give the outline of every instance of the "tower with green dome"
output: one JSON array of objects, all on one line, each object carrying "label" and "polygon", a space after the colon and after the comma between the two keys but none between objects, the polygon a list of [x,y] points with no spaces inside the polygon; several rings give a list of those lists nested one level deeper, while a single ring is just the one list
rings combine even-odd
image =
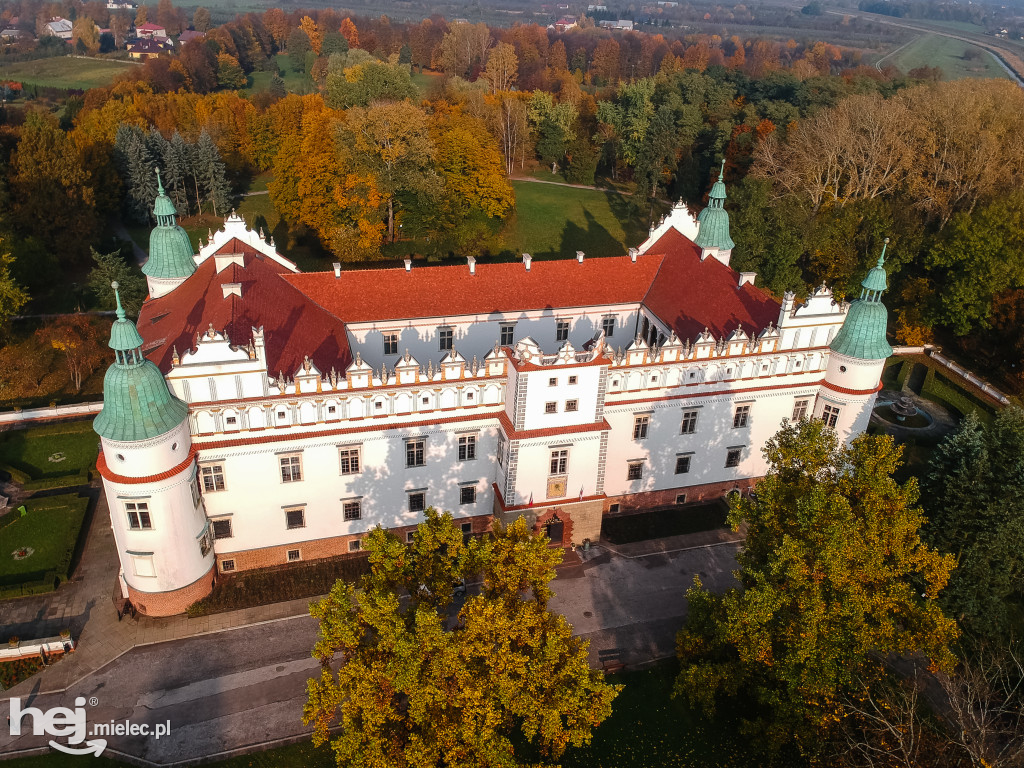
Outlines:
[{"label": "tower with green dome", "polygon": [[187,233],[177,223],[177,212],[173,202],[166,194],[161,182],[159,169],[156,169],[158,185],[158,193],[154,205],[154,214],[158,223],[150,234],[149,257],[142,269],[147,278],[150,295],[155,299],[170,292],[197,270],[193,250]]},{"label": "tower with green dome", "polygon": [[178,614],[212,590],[214,569],[212,534],[198,486],[198,465],[190,434],[188,406],[171,392],[161,370],[142,354],[143,338],[123,310],[115,284],[116,313],[109,344],[115,358],[104,378],[103,407],[92,426],[102,440],[97,469],[102,479],[121,567],[119,582],[123,594],[144,615],[163,616]]},{"label": "tower with green dome", "polygon": [[893,351],[886,338],[888,313],[880,298],[887,288],[887,274],[884,266],[886,250],[890,240],[886,237],[879,260],[861,283],[862,289],[860,296],[849,305],[843,325],[829,345],[829,359],[825,377],[820,390],[815,415],[821,418],[848,441],[866,429],[880,384],[885,362]]},{"label": "tower with green dome", "polygon": [[724,181],[724,162],[723,158],[719,175],[710,192],[708,206],[701,211],[697,218],[699,226],[698,233],[694,241],[702,250],[701,259],[713,256],[728,265],[735,244],[730,235],[729,216],[723,205],[727,197]]}]

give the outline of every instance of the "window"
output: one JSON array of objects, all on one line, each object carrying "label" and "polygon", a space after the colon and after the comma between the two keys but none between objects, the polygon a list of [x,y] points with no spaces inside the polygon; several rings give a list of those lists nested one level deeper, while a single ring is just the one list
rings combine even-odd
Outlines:
[{"label": "window", "polygon": [[232,538],[233,534],[232,527],[232,523],[230,519],[221,519],[212,521],[213,535],[214,539],[221,539]]},{"label": "window", "polygon": [[617,502],[609,506],[608,513],[611,514],[617,514],[620,510],[620,506]]},{"label": "window", "polygon": [[474,504],[476,501],[476,489],[475,485],[460,486],[460,504],[464,505],[467,504]]},{"label": "window", "polygon": [[506,447],[506,437],[500,433],[498,437],[497,454],[497,459],[499,466],[504,466]]},{"label": "window", "polygon": [[237,423],[237,417],[233,416],[228,416],[230,417],[226,417],[226,424],[230,426],[236,425]]},{"label": "window", "polygon": [[725,466],[727,468],[734,468],[739,466],[742,452],[742,448],[730,448],[727,452],[727,456]]},{"label": "window", "polygon": [[691,455],[681,455],[676,457],[675,474],[682,474],[689,473],[691,462]]},{"label": "window", "polygon": [[235,559],[226,559],[221,562],[221,572],[231,572],[235,570]]},{"label": "window", "polygon": [[643,469],[644,463],[641,461],[628,462],[627,473],[627,481],[641,480],[643,476]]},{"label": "window", "polygon": [[458,461],[471,461],[476,459],[476,435],[459,436],[458,449]]},{"label": "window", "polygon": [[221,491],[225,490],[224,472],[223,465],[220,464],[204,465],[201,469],[203,488],[204,493],[209,493]]},{"label": "window", "polygon": [[148,506],[148,502],[126,502],[125,507],[129,521],[129,528],[133,530],[147,530],[152,529],[152,522]]},{"label": "window", "polygon": [[199,487],[199,478],[197,474],[190,487],[193,505],[194,508],[198,508],[200,504],[201,495]]},{"label": "window", "polygon": [[449,328],[441,328],[439,331],[439,349],[442,351],[449,351],[453,349],[453,329]]},{"label": "window", "polygon": [[295,482],[302,480],[301,465],[301,458],[299,455],[281,456],[280,458],[281,482]]},{"label": "window", "polygon": [[348,550],[350,553],[357,552],[361,551],[361,540],[353,540],[348,543]]},{"label": "window", "polygon": [[808,398],[795,401],[792,417],[792,421],[796,422],[806,418],[809,402]]},{"label": "window", "polygon": [[563,475],[567,473],[567,469],[568,449],[556,449],[551,451],[550,458],[550,475]]},{"label": "window", "polygon": [[213,546],[213,534],[210,526],[207,526],[200,536],[198,540],[201,556],[205,558],[210,552]]},{"label": "window", "polygon": [[687,497],[686,493],[677,494],[675,501],[676,505],[682,505],[686,503]]},{"label": "window", "polygon": [[286,523],[287,529],[296,529],[305,527],[304,513],[304,509],[300,508],[294,509],[286,510]]},{"label": "window", "polygon": [[339,448],[340,474],[344,475],[360,473],[361,468],[361,448],[358,446]]},{"label": "window", "polygon": [[473,533],[472,528],[472,523],[467,522],[461,524],[461,531],[463,535],[463,543],[468,544],[472,538]]},{"label": "window", "polygon": [[602,329],[606,337],[612,337],[614,332],[615,324],[615,317],[606,317],[602,319]]},{"label": "window", "polygon": [[360,520],[361,518],[361,500],[354,500],[352,501],[347,501],[343,503],[343,518],[345,522]]},{"label": "window", "polygon": [[132,554],[131,556],[135,574],[141,577],[156,577],[153,555],[149,554],[140,555]]},{"label": "window", "polygon": [[407,467],[416,467],[425,465],[425,438],[410,439],[406,441],[406,451]]},{"label": "window", "polygon": [[286,417],[286,412],[282,410],[281,410],[277,412],[277,418],[280,420],[284,420]]},{"label": "window", "polygon": [[551,377],[548,381],[548,386],[551,387],[557,386],[559,380],[555,377]]},{"label": "window", "polygon": [[545,414],[553,414],[557,412],[557,402],[545,402]]},{"label": "window", "polygon": [[827,427],[835,428],[840,412],[840,408],[836,406],[826,405],[825,404],[822,415],[822,419]]},{"label": "window", "polygon": [[569,320],[558,320],[556,323],[556,341],[560,342],[567,341],[569,336]]},{"label": "window", "polygon": [[734,415],[734,419],[733,428],[739,428],[746,427],[748,423],[751,406],[749,405],[741,405],[736,408]]},{"label": "window", "polygon": [[568,384],[571,385],[576,385],[578,382],[578,377],[574,375],[568,377]]},{"label": "window", "polygon": [[512,346],[514,343],[514,338],[515,324],[502,324],[500,327],[500,345],[505,346]]},{"label": "window", "polygon": [[328,414],[335,414],[336,412],[336,406],[334,405],[328,405],[327,410]]},{"label": "window", "polygon": [[578,412],[578,400],[572,399],[574,400],[567,400],[565,403],[565,412]]},{"label": "window", "polygon": [[426,508],[425,499],[425,492],[421,491],[408,493],[409,512],[422,512]]},{"label": "window", "polygon": [[398,333],[394,332],[383,334],[383,351],[384,355],[394,355],[398,354]]},{"label": "window", "polygon": [[287,561],[292,562],[301,561],[301,554],[299,549],[293,549],[287,551]]},{"label": "window", "polygon": [[412,530],[407,532],[406,537],[406,543],[410,544],[414,542],[414,538],[416,531]]},{"label": "window", "polygon": [[694,410],[684,411],[683,414],[681,430],[681,434],[691,434],[695,433],[698,417],[698,411]]},{"label": "window", "polygon": [[633,437],[634,440],[639,440],[646,439],[648,435],[648,430],[650,417],[646,415],[635,416],[634,422]]}]

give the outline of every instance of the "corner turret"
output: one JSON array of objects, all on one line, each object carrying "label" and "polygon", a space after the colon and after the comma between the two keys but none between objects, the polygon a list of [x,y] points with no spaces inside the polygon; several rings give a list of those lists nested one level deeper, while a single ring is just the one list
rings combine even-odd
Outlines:
[{"label": "corner turret", "polygon": [[732,250],[735,244],[730,235],[729,216],[723,205],[727,197],[724,181],[724,159],[723,159],[718,178],[711,189],[708,206],[701,211],[697,218],[699,229],[694,243],[702,249],[701,260],[712,256],[729,266]]},{"label": "corner turret", "polygon": [[170,292],[197,270],[192,248],[188,235],[176,222],[177,212],[173,202],[166,194],[157,168],[158,193],[154,205],[154,214],[158,223],[150,234],[149,258],[141,270],[146,275],[150,294],[153,298],[158,298]]},{"label": "corner turret", "polygon": [[822,419],[846,441],[850,441],[866,429],[880,384],[885,361],[893,352],[886,339],[887,311],[881,300],[882,293],[887,289],[887,276],[884,266],[885,253],[889,241],[887,237],[876,266],[863,279],[861,297],[850,304],[844,323],[829,346],[829,360],[815,410],[815,416]]}]

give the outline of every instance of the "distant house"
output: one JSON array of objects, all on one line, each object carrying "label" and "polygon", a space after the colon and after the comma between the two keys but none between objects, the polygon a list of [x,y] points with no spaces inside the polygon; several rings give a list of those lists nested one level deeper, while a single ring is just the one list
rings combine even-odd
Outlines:
[{"label": "distant house", "polygon": [[577,27],[578,25],[576,19],[569,17],[564,17],[555,22],[554,26],[557,31],[564,32]]},{"label": "distant house", "polygon": [[633,30],[634,26],[634,22],[631,20],[623,20],[603,20],[598,23],[600,27],[616,30]]},{"label": "distant house", "polygon": [[133,10],[137,9],[137,4],[131,0],[107,0],[106,4],[106,8],[110,10]]},{"label": "distant house", "polygon": [[193,30],[186,30],[181,33],[178,39],[179,43],[183,45],[193,40],[203,39],[205,37],[205,33],[200,32]]},{"label": "distant house", "polygon": [[174,47],[167,43],[154,39],[141,39],[130,42],[126,45],[128,53],[131,58],[140,60],[159,57],[161,55],[172,51]]},{"label": "distant house", "polygon": [[606,5],[600,5],[592,4],[588,6],[588,12],[596,12],[594,11],[606,12],[608,9]]},{"label": "distant house", "polygon": [[674,0],[658,0],[657,5],[666,8],[674,8],[679,6],[679,3]]},{"label": "distant house", "polygon": [[11,43],[17,40],[26,39],[31,39],[31,35],[13,25],[9,24],[0,31],[0,40],[6,43]]},{"label": "distant house", "polygon": [[168,37],[166,28],[158,24],[150,23],[147,23],[136,26],[136,34],[139,39],[164,39]]},{"label": "distant house", "polygon": [[54,17],[43,27],[43,34],[57,37],[63,40],[70,40],[72,36],[72,22],[66,19],[59,17]]}]

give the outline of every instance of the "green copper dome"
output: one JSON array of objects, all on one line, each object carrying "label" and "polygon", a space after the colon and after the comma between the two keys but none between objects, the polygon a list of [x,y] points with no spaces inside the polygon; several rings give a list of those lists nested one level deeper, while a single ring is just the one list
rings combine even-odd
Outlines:
[{"label": "green copper dome", "polygon": [[730,235],[729,228],[729,217],[724,208],[724,202],[727,196],[723,178],[724,174],[724,161],[723,159],[718,179],[713,186],[709,196],[709,204],[700,213],[697,218],[699,225],[698,235],[693,242],[700,247],[706,249],[716,248],[722,250],[731,250],[735,244]]},{"label": "green copper dome", "polygon": [[93,423],[93,430],[107,439],[123,442],[145,440],[167,433],[182,423],[188,416],[187,405],[172,395],[160,370],[141,353],[142,339],[133,323],[127,320],[117,293],[117,283],[113,283],[117,304],[117,317],[112,328],[109,346],[115,350],[115,361],[104,376],[103,407]]},{"label": "green copper dome", "polygon": [[166,195],[157,168],[158,194],[153,208],[158,224],[151,232],[149,248],[149,257],[142,270],[147,276],[155,278],[186,278],[196,271],[193,250],[187,234],[176,222],[176,209],[170,198]]},{"label": "green copper dome", "polygon": [[833,352],[855,358],[867,360],[887,359],[893,351],[886,339],[887,321],[887,311],[881,300],[881,295],[887,286],[887,277],[884,267],[885,247],[876,267],[872,269],[862,283],[862,293],[860,298],[852,302],[843,325],[829,347]]}]

